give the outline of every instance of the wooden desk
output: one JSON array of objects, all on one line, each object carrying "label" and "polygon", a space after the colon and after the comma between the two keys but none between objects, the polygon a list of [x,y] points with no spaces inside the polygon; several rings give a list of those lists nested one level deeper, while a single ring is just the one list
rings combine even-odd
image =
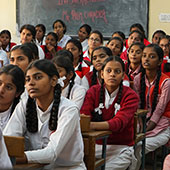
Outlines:
[{"label": "wooden desk", "polygon": [[[88,170],[96,170],[94,169],[101,166],[102,168],[100,169],[104,169],[105,167],[106,150],[107,139],[108,137],[112,132],[110,131],[91,131],[87,132],[82,132],[83,139],[84,143],[84,159],[86,166]],[[103,140],[102,157],[98,159],[96,159],[95,154],[95,150],[96,140],[99,140],[97,139],[101,139]]]}]

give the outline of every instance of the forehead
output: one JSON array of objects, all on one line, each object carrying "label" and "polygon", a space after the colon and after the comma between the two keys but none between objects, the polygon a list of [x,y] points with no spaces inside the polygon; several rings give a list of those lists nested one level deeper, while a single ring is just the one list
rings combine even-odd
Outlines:
[{"label": "forehead", "polygon": [[106,65],[105,68],[109,68],[108,67],[112,69],[117,69],[118,68],[123,70],[121,63],[117,61],[111,60],[113,61],[109,61]]},{"label": "forehead", "polygon": [[9,56],[13,57],[22,56],[20,55],[25,56],[22,50],[21,49],[17,49],[13,51],[11,51],[11,55]]},{"label": "forehead", "polygon": [[140,45],[134,45],[129,49],[131,50],[132,49],[136,50],[140,49],[140,50],[142,49],[138,46]]},{"label": "forehead", "polygon": [[93,55],[95,55],[104,54],[102,53],[106,54],[106,52],[102,49],[104,48],[102,48],[95,50],[93,53]]},{"label": "forehead", "polygon": [[109,44],[113,43],[116,44],[120,44],[122,43],[118,40],[116,39],[112,39],[114,40],[111,40]]},{"label": "forehead", "polygon": [[99,34],[95,33],[93,33],[89,36],[91,37],[98,38],[100,38]]},{"label": "forehead", "polygon": [[31,34],[31,31],[27,29],[23,29],[21,33],[24,33]]},{"label": "forehead", "polygon": [[26,73],[26,76],[31,76],[35,74],[46,74],[44,72],[40,70],[35,67],[31,67],[33,68],[28,69]]},{"label": "forehead", "polygon": [[153,47],[145,47],[143,51],[143,53],[153,53],[157,54]]},{"label": "forehead", "polygon": [[133,33],[128,37],[139,37],[139,33],[135,32]]},{"label": "forehead", "polygon": [[80,28],[81,31],[86,32],[86,28],[84,27]]},{"label": "forehead", "polygon": [[62,23],[58,21],[53,25],[56,26],[62,26],[63,27]]},{"label": "forehead", "polygon": [[168,44],[169,42],[169,40],[165,38],[164,38],[160,40],[160,45],[161,43]]}]

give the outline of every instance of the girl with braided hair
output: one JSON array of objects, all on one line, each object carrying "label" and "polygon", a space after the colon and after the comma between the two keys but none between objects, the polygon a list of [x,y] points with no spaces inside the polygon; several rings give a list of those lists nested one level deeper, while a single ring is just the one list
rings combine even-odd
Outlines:
[{"label": "girl with braided hair", "polygon": [[13,112],[20,99],[20,97],[24,90],[25,77],[23,72],[18,66],[12,65],[8,65],[3,67],[0,69],[0,127],[2,130],[3,131]]},{"label": "girl with braided hair", "polygon": [[75,39],[71,39],[67,42],[66,46],[66,50],[68,50],[72,53],[74,58],[73,63],[74,68],[77,75],[81,78],[83,78],[84,75],[89,72],[90,68],[83,60],[83,55],[82,46],[79,40]]},{"label": "girl with braided hair", "polygon": [[[142,58],[142,65],[144,69],[143,70],[140,74],[135,77],[134,82],[134,87],[135,91],[139,94],[140,98],[140,108],[145,109],[149,111],[147,115],[146,142],[145,152],[146,154],[150,152],[155,150],[161,146],[167,143],[170,137],[169,135],[170,133],[169,127],[170,113],[170,79],[168,76],[161,72],[161,66],[163,59],[164,54],[162,49],[156,44],[150,44],[144,48]],[[142,148],[138,147],[137,149],[137,157],[139,161],[140,161],[140,153],[138,150]]]},{"label": "girl with braided hair", "polygon": [[61,82],[62,80],[63,82],[62,91],[61,95],[75,102],[75,103],[79,108],[80,109],[83,103],[86,92],[86,89],[82,86],[81,86],[75,82],[75,79],[76,75],[74,70],[73,63],[70,58],[63,53],[59,52],[61,53],[56,54],[58,55],[52,59],[52,61],[55,65],[59,74]]},{"label": "girl with braided hair", "polygon": [[29,95],[29,98],[23,98],[16,108],[13,114],[4,131],[4,135],[19,136],[25,136],[26,149],[25,154],[23,158],[17,159],[17,163],[34,163],[49,164],[47,168],[50,169],[54,168],[57,169],[73,169],[82,170],[86,169],[83,160],[83,144],[80,127],[79,119],[79,109],[74,103],[63,97],[61,97],[61,87],[58,83],[59,75],[55,66],[51,61],[47,60],[38,60],[31,63],[28,67],[26,71],[26,81],[25,85]]},{"label": "girl with braided hair", "polygon": [[[90,128],[96,130],[111,130],[112,132],[107,141],[106,162],[106,169],[109,170],[121,169],[124,170],[128,168],[130,164],[134,167],[135,159],[133,147],[134,143],[134,126],[133,128],[134,120],[134,114],[138,107],[139,99],[136,93],[129,87],[124,86],[122,82],[124,78],[124,64],[120,57],[116,56],[112,56],[108,58],[104,62],[101,73],[102,81],[101,85],[97,85],[93,86],[87,91],[83,105],[80,112],[83,114],[90,115],[91,119]],[[102,150],[102,141],[97,141],[96,154],[98,156],[99,156],[98,152]]]}]

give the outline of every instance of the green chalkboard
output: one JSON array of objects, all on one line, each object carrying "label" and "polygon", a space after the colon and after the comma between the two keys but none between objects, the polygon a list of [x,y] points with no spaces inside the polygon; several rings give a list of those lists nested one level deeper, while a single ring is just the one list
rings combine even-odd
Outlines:
[{"label": "green chalkboard", "polygon": [[67,33],[65,34],[72,35],[77,35],[77,32],[80,26],[85,23],[90,24],[94,31],[94,28],[102,32],[105,37],[110,36],[115,31],[123,31],[127,36],[129,33],[129,27],[134,23],[138,23],[142,24],[145,30],[147,36],[148,16],[148,0],[17,0],[17,21],[19,29],[23,24],[31,24],[36,25],[42,23],[46,26],[47,32],[52,31],[52,26],[53,22],[57,19],[62,19],[66,23],[67,27]]}]

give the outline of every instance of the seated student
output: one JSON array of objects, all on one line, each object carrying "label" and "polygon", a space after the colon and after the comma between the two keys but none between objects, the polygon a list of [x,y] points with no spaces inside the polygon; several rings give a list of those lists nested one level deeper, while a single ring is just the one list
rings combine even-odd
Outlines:
[{"label": "seated student", "polygon": [[159,44],[160,38],[166,35],[166,33],[162,30],[157,30],[153,33],[152,38],[152,43],[155,44]]},{"label": "seated student", "polygon": [[10,52],[11,48],[17,44],[13,42],[11,42],[11,34],[8,30],[4,30],[0,32],[0,42],[3,44],[1,46],[4,51],[9,52]]},{"label": "seated student", "polygon": [[37,45],[42,46],[40,45],[45,45],[45,38],[46,28],[44,24],[39,24],[35,26],[36,33],[35,40]]},{"label": "seated student", "polygon": [[109,48],[104,46],[101,46],[96,48],[92,51],[91,58],[91,62],[93,66],[93,70],[89,72],[83,77],[82,82],[82,86],[86,88],[87,89],[88,89],[92,86],[96,84],[100,84],[101,82],[101,78],[100,74],[104,60],[110,56],[112,56],[112,52]]},{"label": "seated student", "polygon": [[143,43],[134,43],[129,47],[128,62],[125,66],[125,71],[128,76],[130,81],[133,81],[134,77],[138,75],[141,71],[142,67],[141,63],[141,59],[143,54],[143,50],[145,46]]},{"label": "seated student", "polygon": [[58,83],[59,75],[55,66],[51,61],[47,60],[38,60],[31,63],[28,67],[25,74],[26,80],[25,86],[29,94],[29,98],[27,100],[26,98],[22,99],[15,109],[15,110],[5,129],[4,130],[3,134],[8,136],[24,136],[26,144],[25,149],[26,149],[24,157],[16,160],[17,163],[32,163],[51,164],[47,166],[50,169],[56,169],[60,170],[65,169],[84,170],[86,169],[83,160],[83,142],[80,127],[80,121],[79,110],[77,106],[71,101],[61,96],[61,87]]},{"label": "seated student", "polygon": [[[134,114],[138,107],[139,99],[136,93],[129,87],[123,86],[122,82],[124,78],[124,63],[119,57],[115,56],[115,57],[111,56],[105,60],[102,69],[101,73],[102,81],[101,85],[97,85],[93,86],[87,91],[83,105],[80,112],[82,114],[90,115],[91,119],[90,128],[93,130],[111,130],[112,132],[107,141],[106,162],[106,170],[116,170],[114,169],[126,170],[130,165],[135,168],[135,159],[133,147],[134,143]],[[96,149],[96,156],[101,155],[102,147],[102,141],[98,139]]]},{"label": "seated student", "polygon": [[57,20],[53,23],[53,30],[58,36],[58,46],[61,46],[59,47],[64,48],[68,40],[72,38],[71,37],[67,35],[65,35],[65,34],[67,30],[66,25],[62,20],[59,19]]},{"label": "seated student", "polygon": [[57,56],[52,59],[52,61],[55,65],[59,74],[61,80],[63,84],[62,87],[62,91],[61,95],[75,102],[75,103],[78,107],[80,109],[83,103],[86,92],[86,89],[78,84],[74,83],[76,75],[74,69],[73,64],[70,58],[64,55],[58,54]]},{"label": "seated student", "polygon": [[125,65],[128,61],[128,48],[134,43],[138,42],[143,43],[143,38],[144,40],[142,33],[140,31],[136,30],[135,30],[133,31],[129,34],[129,36],[127,42],[128,43],[128,47],[125,51],[121,53],[120,58],[124,61]]},{"label": "seated student", "polygon": [[45,41],[45,45],[41,45],[41,47],[43,50],[45,54],[45,59],[49,59],[49,60],[56,56],[56,52],[62,49],[61,47],[57,45],[58,38],[57,34],[53,32],[49,32],[46,37]]},{"label": "seated student", "polygon": [[0,69],[0,109],[0,129],[3,131],[13,112],[20,99],[20,96],[24,90],[25,77],[23,71],[17,66],[12,65],[8,65],[1,68]]},{"label": "seated student", "polygon": [[169,37],[167,36],[162,36],[164,37],[160,38],[159,45],[162,49],[164,53],[164,56],[163,61],[161,67],[162,72],[170,77],[170,48]]},{"label": "seated student", "polygon": [[123,48],[123,43],[122,39],[121,39],[118,37],[114,37],[112,38],[107,42],[106,46],[111,49],[113,57],[114,56],[120,56],[122,52]]},{"label": "seated student", "polygon": [[66,49],[66,50],[70,51],[73,55],[74,58],[73,63],[74,68],[77,75],[79,75],[80,78],[83,78],[84,75],[89,72],[90,68],[84,61],[83,59],[83,55],[82,46],[79,40],[75,39],[70,39],[67,43],[65,47]]},{"label": "seated student", "polygon": [[[163,58],[163,50],[156,44],[151,44],[147,46],[146,46],[143,51],[142,60],[143,71],[134,78],[134,88],[140,97],[140,108],[142,109],[146,109],[149,111],[147,115],[147,119],[146,138],[145,152],[146,154],[155,150],[161,146],[166,144],[169,140],[170,136],[169,120],[170,120],[170,79],[168,76],[161,72],[161,65]],[[138,159],[138,165],[136,169],[136,170],[140,168],[139,167],[141,159],[141,148],[139,145],[136,149],[136,155]]]},{"label": "seated student", "polygon": [[83,52],[87,50],[88,50],[88,40],[91,30],[91,26],[87,24],[83,24],[79,29],[78,34],[79,41],[80,41],[82,46],[82,50]]},{"label": "seated student", "polygon": [[[27,43],[30,42],[28,43],[32,42],[35,43],[35,41],[36,31],[34,26],[29,24],[26,24],[22,26],[20,30],[20,37],[21,41],[20,39],[21,44]],[[45,55],[42,49],[39,45],[37,45],[38,49],[38,53],[39,59],[44,59]]]},{"label": "seated student", "polygon": [[126,49],[126,38],[124,33],[120,31],[115,31],[112,35],[112,39],[114,37],[118,37],[122,39],[123,43],[123,51],[127,50]]},{"label": "seated student", "polygon": [[12,169],[12,165],[9,157],[8,154],[4,140],[1,129],[0,127],[0,169],[4,170],[7,169]]},{"label": "seated student", "polygon": [[88,46],[89,46],[88,50],[85,51],[83,55],[83,60],[91,62],[91,55],[93,50],[98,47],[102,45],[103,43],[103,36],[101,32],[97,30],[95,30],[91,32],[88,39]]}]

